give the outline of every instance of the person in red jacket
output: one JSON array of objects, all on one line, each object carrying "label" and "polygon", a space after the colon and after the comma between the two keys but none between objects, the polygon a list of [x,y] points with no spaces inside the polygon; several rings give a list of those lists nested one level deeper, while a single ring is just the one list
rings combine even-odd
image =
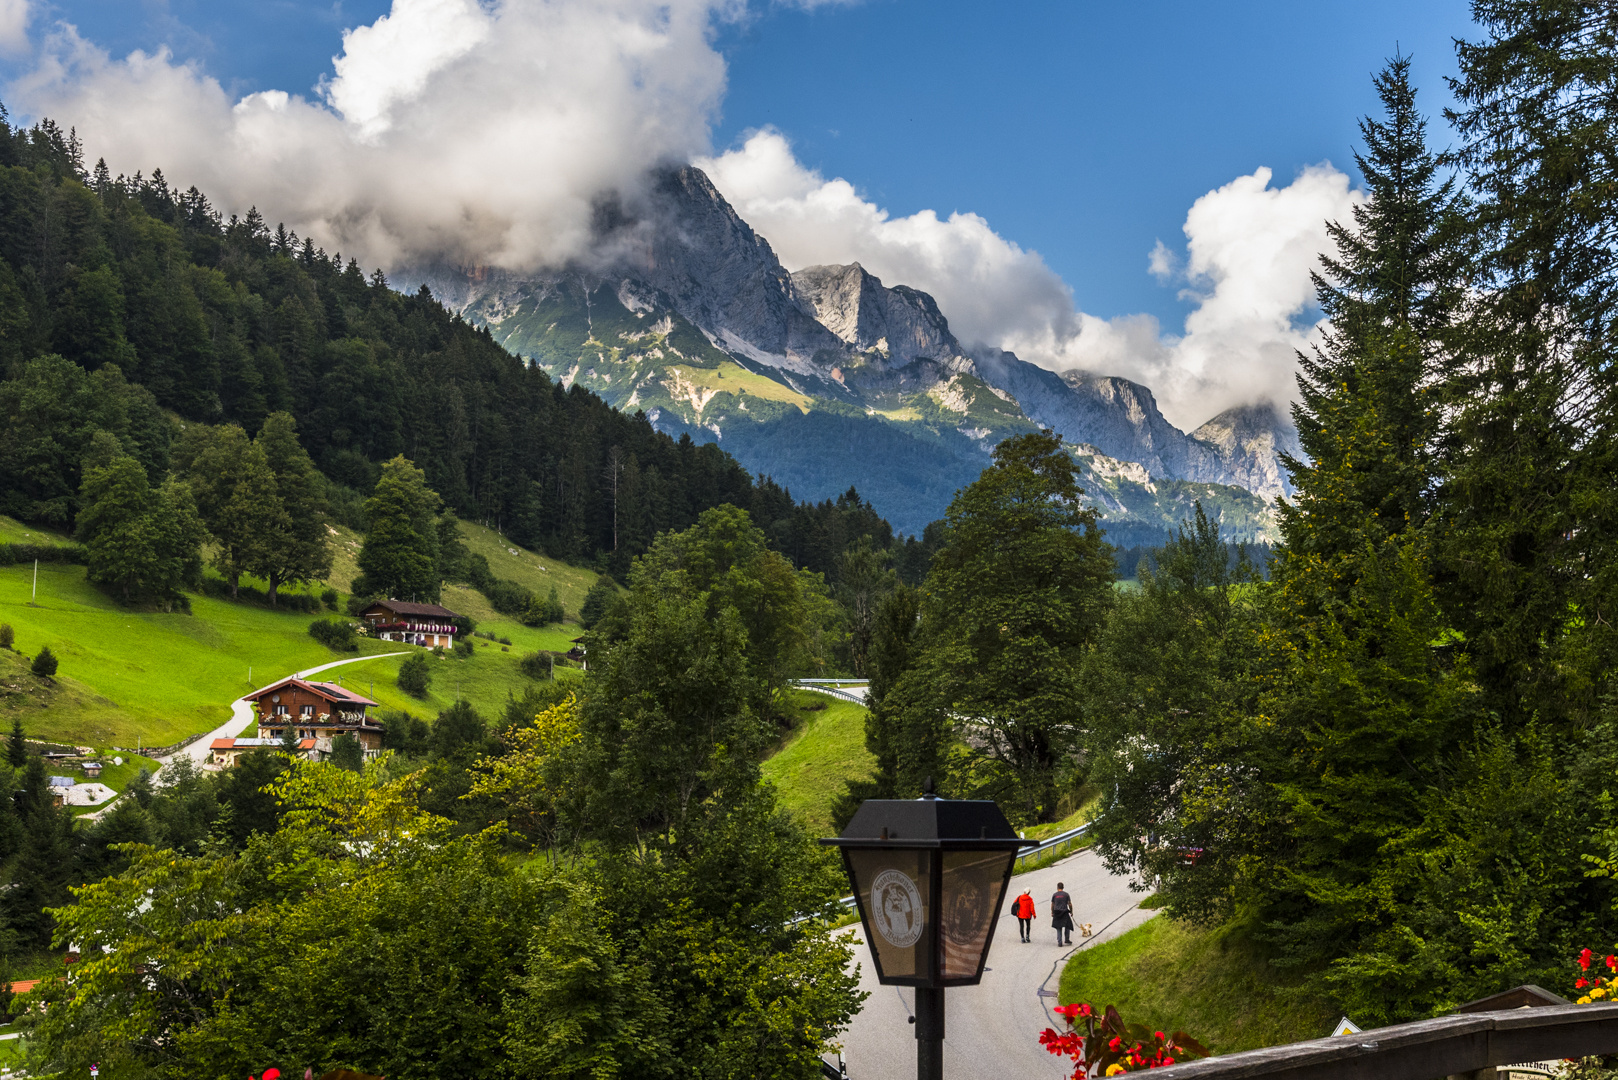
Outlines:
[{"label": "person in red jacket", "polygon": [[1013,901],[1013,912],[1019,922],[1021,940],[1026,943],[1030,941],[1031,924],[1035,914],[1034,902],[1029,893],[1025,890]]}]

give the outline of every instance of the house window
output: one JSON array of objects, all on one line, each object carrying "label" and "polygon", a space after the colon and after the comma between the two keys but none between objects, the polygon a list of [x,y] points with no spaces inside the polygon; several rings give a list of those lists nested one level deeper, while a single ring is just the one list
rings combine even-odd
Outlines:
[{"label": "house window", "polygon": [[277,705],[275,708],[275,715],[280,716],[284,716],[288,715],[288,707],[284,705]]},{"label": "house window", "polygon": [[300,715],[306,718],[314,716],[314,705],[302,705]]}]

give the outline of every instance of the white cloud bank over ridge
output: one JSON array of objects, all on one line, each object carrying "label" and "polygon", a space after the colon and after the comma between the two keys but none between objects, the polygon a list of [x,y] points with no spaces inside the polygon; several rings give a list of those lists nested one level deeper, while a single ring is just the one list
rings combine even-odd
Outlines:
[{"label": "white cloud bank over ridge", "polygon": [[8,98],[30,113],[75,125],[91,156],[104,156],[115,172],[162,169],[170,182],[197,186],[223,208],[242,212],[250,205],[325,245],[388,267],[431,255],[516,268],[563,261],[587,248],[592,200],[602,191],[632,183],[657,164],[702,153],[725,83],[725,62],[708,44],[712,19],[730,7],[707,0],[554,0],[486,5],[474,0],[395,0],[389,15],[347,33],[320,101],[271,90],[232,101],[215,79],[163,52],[113,59],[69,26],[58,26],[43,43],[35,69],[8,89]]},{"label": "white cloud bank over ridge", "polygon": [[[746,0],[398,0],[387,16],[348,32],[316,99],[270,90],[232,100],[214,78],[164,52],[114,59],[66,24],[46,35],[29,74],[10,85],[5,98],[29,114],[76,126],[91,156],[105,156],[114,171],[163,170],[171,183],[198,186],[228,213],[253,206],[331,249],[391,268],[437,257],[522,270],[587,255],[592,203],[605,190],[635,188],[652,166],[695,159],[790,267],[859,261],[888,284],[908,284],[932,293],[964,342],[1000,346],[1055,370],[1077,367],[1133,378],[1152,387],[1170,420],[1191,427],[1231,404],[1292,396],[1294,355],[1314,329],[1296,326],[1312,297],[1307,272],[1326,245],[1325,220],[1348,220],[1358,195],[1330,165],[1312,167],[1278,189],[1264,167],[1201,197],[1187,214],[1185,265],[1161,243],[1148,257],[1151,273],[1183,282],[1196,305],[1180,335],[1165,335],[1150,315],[1103,320],[1076,310],[1070,288],[1035,253],[1001,237],[977,214],[890,216],[842,179],[826,180],[797,161],[785,136],[757,131],[740,147],[708,158],[713,118],[724,94],[725,61],[710,44],[713,21],[742,16]],[[28,0],[0,0],[0,50],[28,49]]]},{"label": "white cloud bank over ridge", "polygon": [[1078,311],[1069,288],[1038,256],[1001,237],[977,214],[956,213],[942,220],[931,209],[897,219],[864,198],[844,179],[827,180],[798,163],[784,135],[767,130],[753,133],[741,147],[699,162],[746,220],[766,236],[788,267],[858,261],[887,284],[907,284],[933,294],[964,344],[1000,346],[1053,370],[1080,368],[1134,379],[1150,386],[1171,421],[1192,428],[1227,407],[1267,397],[1284,402],[1294,395],[1295,351],[1306,348],[1317,327],[1296,325],[1314,299],[1309,273],[1328,244],[1326,220],[1348,221],[1361,194],[1350,189],[1347,176],[1326,164],[1307,168],[1286,187],[1271,188],[1272,171],[1263,167],[1199,198],[1185,219],[1188,256],[1183,267],[1161,241],[1148,256],[1148,269],[1163,281],[1180,280],[1196,304],[1180,335],[1163,335],[1155,317],[1138,315],[1105,320]]}]

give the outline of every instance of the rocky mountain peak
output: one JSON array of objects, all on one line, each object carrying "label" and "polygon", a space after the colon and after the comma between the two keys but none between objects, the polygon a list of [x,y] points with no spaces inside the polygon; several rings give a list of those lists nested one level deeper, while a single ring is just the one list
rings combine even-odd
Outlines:
[{"label": "rocky mountain peak", "polygon": [[942,313],[931,295],[905,286],[887,288],[857,262],[845,265],[818,265],[796,271],[790,276],[799,296],[811,307],[820,323],[857,351],[883,353],[889,366],[900,367],[922,358],[943,362],[963,354]]},{"label": "rocky mountain peak", "polygon": [[1305,458],[1292,420],[1274,402],[1262,401],[1232,408],[1219,414],[1191,433],[1191,437],[1211,447],[1217,454],[1224,471],[1234,482],[1270,499],[1294,493],[1291,479],[1280,459],[1282,452],[1298,459]]}]

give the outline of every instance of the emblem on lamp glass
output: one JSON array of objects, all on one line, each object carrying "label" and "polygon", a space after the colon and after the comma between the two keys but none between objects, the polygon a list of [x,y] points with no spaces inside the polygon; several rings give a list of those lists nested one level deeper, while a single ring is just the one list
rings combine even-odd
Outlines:
[{"label": "emblem on lamp glass", "polygon": [[895,947],[908,948],[918,941],[923,931],[922,897],[913,879],[901,871],[889,868],[878,874],[871,886],[871,921],[879,934]]}]

